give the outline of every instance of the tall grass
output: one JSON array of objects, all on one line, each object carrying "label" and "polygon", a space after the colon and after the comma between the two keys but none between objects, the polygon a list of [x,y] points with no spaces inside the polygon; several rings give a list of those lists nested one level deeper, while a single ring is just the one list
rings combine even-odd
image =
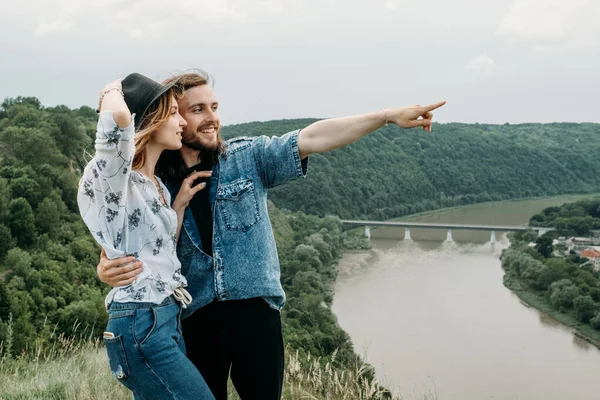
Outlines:
[{"label": "tall grass", "polygon": [[[75,338],[69,338],[62,335],[54,336],[52,348],[44,351],[38,349],[15,356],[10,354],[10,346],[5,343],[0,349],[0,400],[132,400],[132,394],[113,377],[109,368],[105,348],[101,341],[82,334]],[[368,368],[363,365],[347,366],[343,368],[334,368],[335,354],[326,359],[315,358],[287,348],[287,354],[283,398],[293,400],[307,399],[330,400],[352,400],[356,399],[373,400],[387,399],[392,400],[401,400],[399,395],[386,389],[376,380],[368,379]],[[235,400],[239,398],[230,382],[230,399]]]},{"label": "tall grass", "polygon": [[303,357],[299,351],[288,352],[285,374],[285,388],[284,399],[314,399],[343,400],[362,399],[377,400],[381,399],[400,400],[400,395],[385,388],[375,379],[368,379],[370,369],[364,364],[347,366],[343,369],[332,367],[335,361],[336,353],[327,359],[312,358],[310,354]]},{"label": "tall grass", "polygon": [[128,392],[112,375],[110,371],[104,347],[98,340],[78,341],[60,335],[57,339],[57,344],[51,351],[45,352],[24,353],[15,358],[3,357],[0,363],[0,399],[5,400],[45,399],[52,400],[78,400],[83,399],[94,400],[127,399],[131,398]]},{"label": "tall grass", "polygon": [[[8,322],[7,341],[0,345],[0,400],[66,400],[87,399],[92,400],[131,399],[129,393],[111,374],[103,344],[84,329],[78,336],[68,337],[63,334],[51,334],[51,346],[40,346],[17,355],[11,354],[12,330],[12,317]],[[78,326],[74,326],[74,332],[78,331]]]}]

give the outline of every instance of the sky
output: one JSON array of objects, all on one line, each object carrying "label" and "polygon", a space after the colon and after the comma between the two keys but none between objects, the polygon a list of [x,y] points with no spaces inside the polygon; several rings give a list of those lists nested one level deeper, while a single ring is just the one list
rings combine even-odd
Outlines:
[{"label": "sky", "polygon": [[100,89],[107,83],[135,71],[159,81],[175,73],[199,67],[212,75],[223,124],[290,118],[328,118],[398,107],[447,100],[447,104],[434,117],[439,122],[495,123],[550,122],[600,122],[600,0],[172,0],[19,0],[2,3],[0,18],[0,97],[35,96],[46,106],[64,104],[75,109],[82,105],[96,106]]}]

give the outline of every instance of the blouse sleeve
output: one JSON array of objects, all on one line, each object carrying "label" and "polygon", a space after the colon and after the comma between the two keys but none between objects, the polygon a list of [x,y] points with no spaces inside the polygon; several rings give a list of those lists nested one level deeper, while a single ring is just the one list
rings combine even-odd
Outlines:
[{"label": "blouse sleeve", "polygon": [[79,183],[78,198],[79,209],[84,221],[100,245],[105,248],[109,258],[122,256],[124,252],[120,251],[121,237],[127,213],[125,207],[132,162],[135,151],[134,140],[134,115],[130,126],[121,129],[114,120],[112,111],[102,111],[99,116],[95,144],[95,155],[85,168],[83,176]]}]

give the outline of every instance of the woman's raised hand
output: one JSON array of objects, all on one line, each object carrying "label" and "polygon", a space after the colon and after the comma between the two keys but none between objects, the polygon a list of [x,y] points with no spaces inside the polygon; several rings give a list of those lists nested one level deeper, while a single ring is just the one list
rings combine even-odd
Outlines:
[{"label": "woman's raised hand", "polygon": [[128,126],[131,122],[131,114],[125,102],[122,87],[122,79],[117,79],[105,85],[99,93],[99,99],[98,112],[107,110],[113,112],[113,118],[119,127],[124,128]]}]

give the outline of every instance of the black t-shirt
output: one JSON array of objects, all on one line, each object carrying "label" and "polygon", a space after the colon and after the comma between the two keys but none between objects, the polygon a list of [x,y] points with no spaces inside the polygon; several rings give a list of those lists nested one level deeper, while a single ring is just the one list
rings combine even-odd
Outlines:
[{"label": "black t-shirt", "polygon": [[[195,194],[189,204],[197,226],[200,236],[204,252],[212,257],[213,228],[212,211],[209,198],[210,188],[210,178],[201,178],[196,179],[193,185],[194,186],[202,182],[206,182],[206,187]],[[196,171],[208,171],[212,170],[213,163],[210,160],[202,161],[186,170],[188,175]]]}]

